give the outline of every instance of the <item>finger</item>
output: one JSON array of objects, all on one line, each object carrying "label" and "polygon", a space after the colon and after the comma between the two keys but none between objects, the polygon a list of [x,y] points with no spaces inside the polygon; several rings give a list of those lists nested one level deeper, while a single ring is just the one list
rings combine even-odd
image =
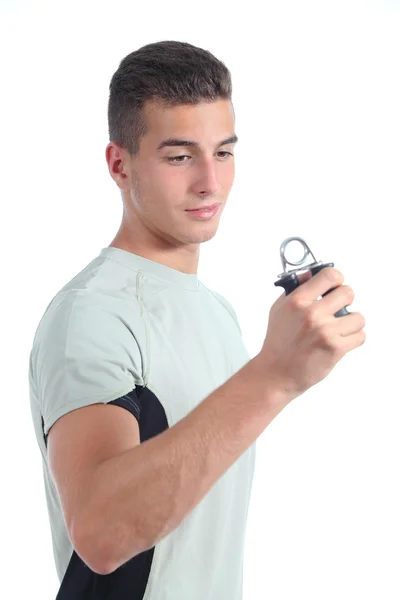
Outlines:
[{"label": "finger", "polygon": [[359,312],[355,312],[336,319],[337,323],[335,321],[335,329],[340,335],[344,337],[358,333],[361,330],[365,327],[365,319],[363,315]]},{"label": "finger", "polygon": [[350,305],[354,300],[354,290],[349,286],[345,285],[341,285],[319,300],[317,302],[315,309],[315,311],[323,315],[333,315],[342,308]]},{"label": "finger", "polygon": [[300,282],[301,285],[313,277],[312,276],[311,271],[306,271],[297,275]]},{"label": "finger", "polygon": [[343,274],[338,270],[332,267],[325,267],[314,276],[309,277],[307,281],[297,288],[292,293],[296,295],[300,301],[307,303],[311,303],[330,289],[340,286],[344,280]]},{"label": "finger", "polygon": [[[366,335],[364,330],[361,330],[356,333],[352,334],[353,335],[344,336],[341,346],[341,351],[345,354],[350,351],[364,344],[366,340]],[[346,316],[344,320],[348,319],[350,317]]]}]

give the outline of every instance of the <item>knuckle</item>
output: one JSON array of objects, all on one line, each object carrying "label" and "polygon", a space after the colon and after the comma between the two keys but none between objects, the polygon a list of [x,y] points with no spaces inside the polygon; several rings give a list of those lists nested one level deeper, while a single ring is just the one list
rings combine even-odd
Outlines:
[{"label": "knuckle", "polygon": [[330,281],[334,283],[339,284],[343,283],[344,279],[344,277],[342,273],[337,269],[332,267],[328,267],[327,269],[326,267],[326,274],[329,280]]},{"label": "knuckle", "polygon": [[318,341],[320,345],[324,348],[330,348],[332,344],[332,340],[330,335],[329,334],[326,329],[320,329],[318,332]]},{"label": "knuckle", "polygon": [[354,327],[356,327],[361,331],[365,326],[366,322],[364,317],[361,313],[357,312],[352,312],[354,313],[351,313],[352,318],[354,321]]},{"label": "knuckle", "polygon": [[288,298],[288,306],[294,310],[302,310],[304,307],[302,297],[297,294],[290,294]]},{"label": "knuckle", "polygon": [[355,297],[355,294],[353,289],[348,285],[343,285],[342,288],[345,292],[346,298],[347,299],[349,304],[353,302]]},{"label": "knuckle", "polygon": [[312,329],[316,327],[318,322],[318,318],[315,310],[313,306],[308,306],[304,311],[304,322],[307,327],[307,328]]},{"label": "knuckle", "polygon": [[331,350],[335,349],[333,338],[331,332],[325,328],[320,328],[318,332],[318,341],[319,345],[325,349]]}]

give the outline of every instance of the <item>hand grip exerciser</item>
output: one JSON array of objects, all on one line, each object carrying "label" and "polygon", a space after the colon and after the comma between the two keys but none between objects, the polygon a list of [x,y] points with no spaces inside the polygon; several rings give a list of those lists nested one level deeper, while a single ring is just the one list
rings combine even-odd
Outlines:
[{"label": "hand grip exerciser", "polygon": [[[300,282],[297,274],[308,271],[309,270],[313,276],[326,267],[334,267],[334,263],[322,263],[321,261],[317,261],[306,242],[301,237],[290,237],[283,241],[280,248],[280,255],[284,272],[278,275],[279,280],[273,283],[276,286],[280,286],[284,288],[287,295],[299,286]],[[285,256],[285,250],[288,244],[293,241],[297,241],[302,244],[304,251],[304,255],[300,261],[294,262],[289,261]],[[344,307],[334,314],[335,317],[339,317],[352,314]],[[307,257],[311,254],[314,261],[313,263],[305,264]],[[288,264],[296,266],[297,268],[289,270],[286,269]],[[321,296],[325,296],[337,288],[333,287]]]}]

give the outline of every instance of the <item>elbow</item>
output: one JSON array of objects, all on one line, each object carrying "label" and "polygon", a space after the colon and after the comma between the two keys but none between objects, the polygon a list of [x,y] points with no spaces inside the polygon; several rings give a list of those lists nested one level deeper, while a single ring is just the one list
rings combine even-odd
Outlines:
[{"label": "elbow", "polygon": [[135,556],[151,548],[155,544],[141,544],[134,548],[131,545],[128,549],[125,543],[115,535],[114,540],[110,542],[110,537],[104,535],[104,531],[99,534],[99,531],[95,532],[82,528],[74,537],[74,541],[73,545],[76,552],[84,563],[95,573],[101,575],[108,575],[112,573]]},{"label": "elbow", "polygon": [[101,575],[106,575],[112,572],[109,550],[99,536],[94,537],[79,529],[72,538],[72,544],[75,551],[84,563],[95,573]]}]

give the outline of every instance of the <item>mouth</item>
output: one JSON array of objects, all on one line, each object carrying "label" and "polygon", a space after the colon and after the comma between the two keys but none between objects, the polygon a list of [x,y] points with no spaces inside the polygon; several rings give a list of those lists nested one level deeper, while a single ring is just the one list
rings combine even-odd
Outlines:
[{"label": "mouth", "polygon": [[207,221],[212,219],[219,213],[219,209],[222,203],[215,203],[211,208],[203,207],[199,209],[186,209],[186,212],[188,212],[191,219],[201,220],[202,221],[206,220]]},{"label": "mouth", "polygon": [[185,209],[189,212],[199,210],[199,211],[203,211],[212,210],[219,206],[219,203],[215,203],[215,204],[207,206],[202,206],[192,209]]}]

